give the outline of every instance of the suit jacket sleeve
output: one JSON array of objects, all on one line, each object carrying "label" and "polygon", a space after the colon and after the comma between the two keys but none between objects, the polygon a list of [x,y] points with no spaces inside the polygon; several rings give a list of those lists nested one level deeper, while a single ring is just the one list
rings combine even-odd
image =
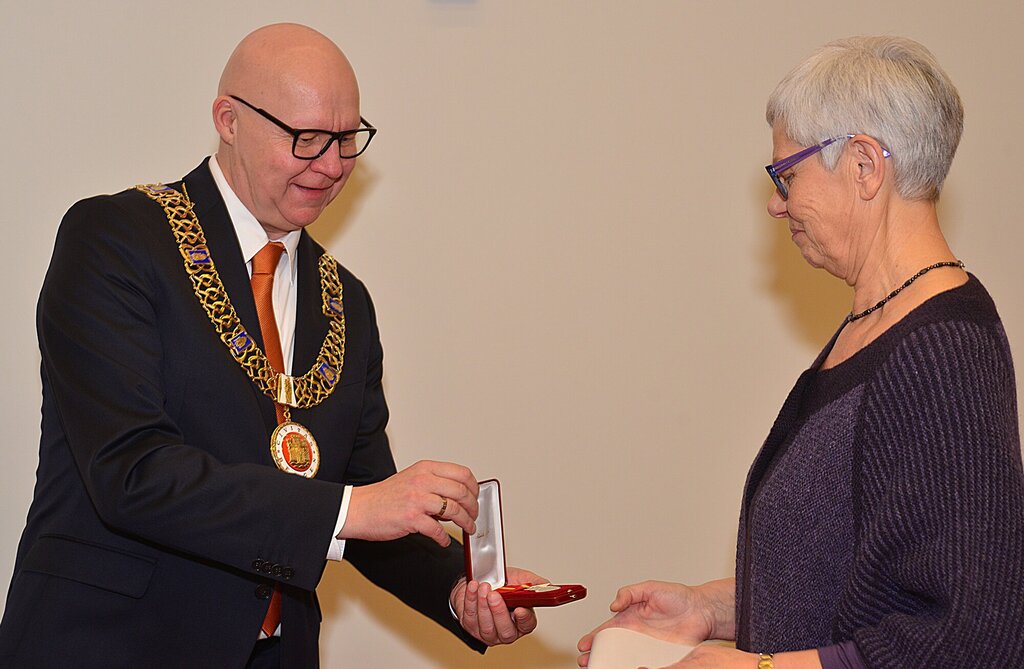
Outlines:
[{"label": "suit jacket sleeve", "polygon": [[[411,535],[395,541],[375,542],[356,540],[347,541],[344,557],[374,584],[394,594],[405,603],[451,631],[473,648],[482,651],[486,646],[464,631],[449,609],[449,597],[454,584],[465,572],[461,545],[454,541],[446,550],[421,535]],[[367,304],[371,338],[366,368],[364,398],[352,456],[345,473],[347,482],[360,485],[382,480],[396,471],[385,430],[388,419],[388,411],[383,390],[383,355],[372,301],[361,282],[349,280],[348,285],[358,289],[360,299],[352,301]]]}]

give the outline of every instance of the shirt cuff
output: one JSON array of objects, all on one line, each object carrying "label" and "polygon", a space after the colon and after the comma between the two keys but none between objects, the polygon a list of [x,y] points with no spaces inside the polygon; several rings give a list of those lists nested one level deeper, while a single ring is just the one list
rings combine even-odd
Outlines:
[{"label": "shirt cuff", "polygon": [[344,489],[337,522],[328,548],[327,559],[334,561],[341,561],[343,557],[346,541],[338,537],[346,521],[351,497],[351,493],[353,486],[347,485]]},{"label": "shirt cuff", "polygon": [[[449,591],[448,599],[449,609],[453,618],[461,623],[453,605],[452,600],[451,594],[460,581],[465,577],[460,576],[453,584]],[[468,585],[468,578],[467,583]]]}]

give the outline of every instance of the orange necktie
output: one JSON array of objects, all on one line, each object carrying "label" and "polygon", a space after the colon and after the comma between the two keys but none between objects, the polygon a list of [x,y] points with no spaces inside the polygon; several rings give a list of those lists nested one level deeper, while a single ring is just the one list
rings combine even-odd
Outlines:
[{"label": "orange necktie", "polygon": [[[274,371],[281,374],[284,370],[283,355],[273,305],[273,280],[279,260],[285,249],[281,243],[269,242],[253,257],[251,282],[264,345],[264,351]],[[273,635],[280,622],[280,588],[275,584],[267,613],[261,627],[264,633],[269,637]],[[283,407],[275,402],[278,424],[284,421]]]}]

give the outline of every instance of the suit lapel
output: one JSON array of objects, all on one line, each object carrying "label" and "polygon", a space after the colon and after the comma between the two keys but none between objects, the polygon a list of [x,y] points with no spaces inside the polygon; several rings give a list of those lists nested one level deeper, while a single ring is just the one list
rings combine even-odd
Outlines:
[{"label": "suit lapel", "polygon": [[226,208],[205,161],[201,166],[185,177],[184,182],[207,241],[207,245],[234,309],[250,335],[262,346],[262,337],[249,278],[238,240]]}]

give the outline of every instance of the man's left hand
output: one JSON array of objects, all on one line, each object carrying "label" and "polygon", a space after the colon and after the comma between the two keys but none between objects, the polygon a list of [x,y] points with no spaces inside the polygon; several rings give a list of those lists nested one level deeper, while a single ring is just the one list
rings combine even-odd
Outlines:
[{"label": "man's left hand", "polygon": [[[489,584],[472,581],[467,582],[464,578],[458,581],[451,594],[451,602],[462,626],[467,632],[489,646],[512,643],[521,637],[532,632],[537,627],[537,619],[533,609],[520,607],[512,611],[508,610],[500,594],[492,590]],[[545,579],[527,570],[509,567],[506,574],[507,585],[546,583]]]}]

